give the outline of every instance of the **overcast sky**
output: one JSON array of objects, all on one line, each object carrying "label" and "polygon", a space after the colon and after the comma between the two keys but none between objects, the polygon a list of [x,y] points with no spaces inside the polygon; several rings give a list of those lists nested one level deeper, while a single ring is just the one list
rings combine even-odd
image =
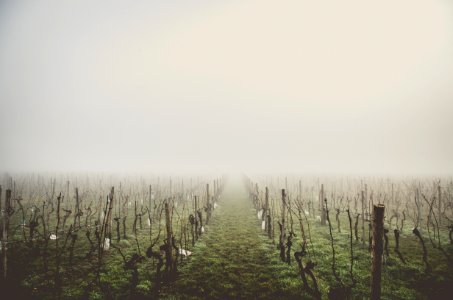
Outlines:
[{"label": "overcast sky", "polygon": [[369,1],[358,0],[230,1],[197,0],[187,1],[0,1],[0,170],[9,171],[246,171],[418,174],[453,174],[453,2],[449,0],[391,0]]}]

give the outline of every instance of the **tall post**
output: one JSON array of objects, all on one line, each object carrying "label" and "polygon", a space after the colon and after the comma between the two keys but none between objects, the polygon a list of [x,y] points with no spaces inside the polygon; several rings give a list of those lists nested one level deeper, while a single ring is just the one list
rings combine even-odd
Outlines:
[{"label": "tall post", "polygon": [[364,187],[364,195],[365,211],[366,215],[370,217],[371,219],[371,206],[370,208],[367,198],[368,200],[368,192],[367,185],[365,182]]},{"label": "tall post", "polygon": [[[112,215],[114,195],[114,187],[112,186],[108,198],[109,196],[109,205],[107,214],[106,219],[106,227],[105,234],[111,241],[111,233],[112,219]],[[79,228],[80,226],[80,214],[79,216]]]},{"label": "tall post", "polygon": [[195,225],[195,236],[196,240],[198,240],[199,232],[198,226],[199,224],[198,209],[197,196],[194,195],[193,197],[194,201],[194,213],[195,221],[194,219]]},{"label": "tall post", "polygon": [[265,205],[263,214],[263,218],[261,219],[265,220],[265,232],[268,232],[269,230],[269,223],[268,221],[270,213],[269,212],[269,191],[267,185],[265,188]]},{"label": "tall post", "polygon": [[286,208],[286,194],[285,189],[282,189],[282,201],[281,220],[281,225],[280,244],[279,243],[280,249],[280,256],[282,260],[282,261],[286,261],[285,250],[286,232],[285,228]]},{"label": "tall post", "polygon": [[2,253],[3,273],[3,277],[6,281],[7,275],[7,259],[8,237],[9,225],[9,221],[11,210],[11,189],[7,189],[6,191],[6,195],[4,209],[3,233],[2,236]]},{"label": "tall post", "polygon": [[371,300],[377,300],[381,298],[381,278],[382,264],[383,246],[384,224],[384,216],[385,208],[383,204],[378,204],[373,206],[373,217],[372,221],[373,227],[372,257],[371,282]]},{"label": "tall post", "polygon": [[361,192],[361,202],[362,212],[361,216],[362,226],[362,245],[366,244],[365,243],[365,221],[364,217],[365,213],[365,197],[363,189]]},{"label": "tall post", "polygon": [[171,219],[170,210],[169,206],[168,201],[165,201],[165,209],[166,229],[167,236],[166,239],[166,260],[167,268],[172,271],[173,261],[173,244],[172,235],[173,237]]},{"label": "tall post", "polygon": [[80,204],[79,199],[78,188],[76,187],[75,189],[76,205],[74,217],[74,228],[79,228],[80,226]]}]

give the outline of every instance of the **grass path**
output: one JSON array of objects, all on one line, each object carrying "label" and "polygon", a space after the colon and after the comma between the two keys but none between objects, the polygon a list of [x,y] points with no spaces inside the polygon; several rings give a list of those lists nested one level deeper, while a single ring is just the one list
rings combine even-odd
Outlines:
[{"label": "grass path", "polygon": [[255,299],[287,297],[291,295],[282,295],[282,288],[279,281],[273,274],[271,258],[275,253],[272,252],[273,247],[264,236],[260,228],[260,222],[245,190],[240,183],[230,183],[226,188],[218,207],[214,212],[212,221],[206,228],[206,233],[198,242],[189,261],[182,266],[179,278],[171,290],[174,296],[184,298],[214,298]]}]

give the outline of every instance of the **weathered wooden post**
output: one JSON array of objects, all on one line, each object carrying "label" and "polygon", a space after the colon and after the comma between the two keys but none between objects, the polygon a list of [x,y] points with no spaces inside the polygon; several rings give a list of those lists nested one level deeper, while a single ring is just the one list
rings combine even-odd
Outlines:
[{"label": "weathered wooden post", "polygon": [[368,215],[370,219],[371,217],[371,208],[369,204],[367,198],[368,200],[368,188],[366,182],[364,185],[364,195],[365,211],[366,215]]},{"label": "weathered wooden post", "polygon": [[[107,233],[110,240],[111,240],[111,236],[112,218],[113,220],[112,216],[114,203],[114,187],[111,187],[111,190],[109,196],[110,205],[109,206],[108,216],[107,223],[108,221]],[[80,215],[79,217],[79,227],[80,225]]]},{"label": "weathered wooden post", "polygon": [[266,218],[265,219],[263,218],[265,221],[265,230],[267,233],[269,238],[271,237],[270,220],[269,200],[269,191],[268,187],[265,187],[265,210],[263,214],[263,217],[265,214]]},{"label": "weathered wooden post", "polygon": [[282,261],[286,261],[285,250],[286,232],[285,228],[286,208],[286,194],[285,189],[282,189],[282,203],[281,220],[280,229],[281,231],[279,244],[280,250],[280,256]]},{"label": "weathered wooden post", "polygon": [[364,247],[365,243],[365,197],[363,189],[361,192],[361,205],[362,211],[361,215],[362,227],[362,244]]},{"label": "weathered wooden post", "polygon": [[9,224],[9,220],[12,208],[11,207],[11,189],[7,189],[6,191],[6,195],[4,209],[3,234],[2,232],[2,252],[3,272],[3,276],[6,281],[7,275],[7,260],[8,238]]},{"label": "weathered wooden post", "polygon": [[74,217],[74,228],[79,228],[80,226],[80,203],[78,189],[76,186],[75,191],[76,205]]},{"label": "weathered wooden post", "polygon": [[167,270],[168,270],[172,271],[174,263],[173,254],[173,241],[172,236],[173,238],[171,219],[170,210],[169,206],[168,201],[165,201],[165,209],[166,229],[167,236],[166,239],[166,264]]},{"label": "weathered wooden post", "polygon": [[385,206],[381,204],[373,206],[373,218],[372,220],[373,224],[372,228],[373,228],[372,256],[371,283],[371,299],[376,300],[381,298],[381,281],[382,259],[383,251],[384,217]]}]

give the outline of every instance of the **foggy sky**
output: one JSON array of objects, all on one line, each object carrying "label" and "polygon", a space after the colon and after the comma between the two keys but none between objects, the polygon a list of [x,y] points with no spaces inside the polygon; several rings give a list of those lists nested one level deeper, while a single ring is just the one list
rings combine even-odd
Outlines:
[{"label": "foggy sky", "polygon": [[411,174],[453,174],[453,2],[444,0],[342,1],[121,1],[47,1],[2,1],[0,7],[0,171],[246,171]]}]

